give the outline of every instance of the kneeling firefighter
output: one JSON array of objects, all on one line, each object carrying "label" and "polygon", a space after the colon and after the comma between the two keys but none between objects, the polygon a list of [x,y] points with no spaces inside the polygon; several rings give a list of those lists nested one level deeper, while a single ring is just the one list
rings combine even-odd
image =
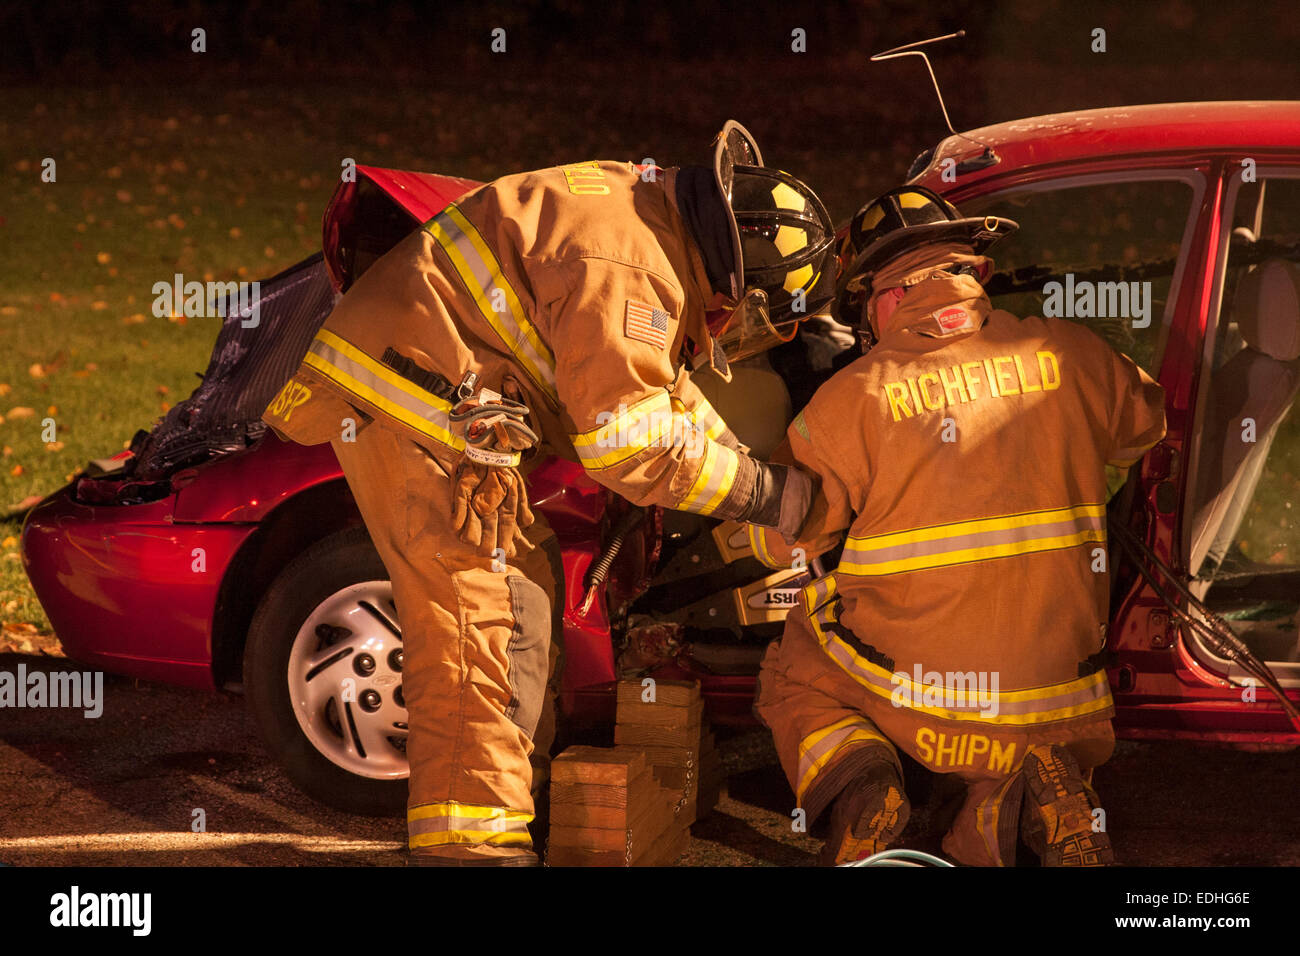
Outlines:
[{"label": "kneeling firefighter", "polygon": [[833,226],[816,194],[790,175],[765,166],[747,130],[730,121],[715,142],[712,166],[671,168],[596,160],[503,177],[454,202],[373,264],[344,295],[263,419],[283,437],[308,445],[330,440],[373,540],[391,576],[405,644],[403,694],[409,715],[409,843],[412,863],[535,865],[527,824],[533,816],[530,756],[548,751],[555,730],[544,700],[555,687],[558,627],[564,596],[555,536],[530,509],[521,473],[551,454],[579,461],[596,481],[633,502],[761,523],[788,537],[797,532],[811,499],[811,482],[799,471],[754,460],[694,385],[684,362],[707,363],[729,380],[728,364],[791,337],[800,321],[833,299],[836,259]]},{"label": "kneeling firefighter", "polygon": [[937,773],[957,775],[964,784],[964,801],[942,844],[946,853],[966,865],[1013,865],[1023,806],[1024,836],[1046,865],[1099,865],[1114,862],[1109,837],[1094,824],[1091,771],[1113,751],[1113,706],[1101,657],[1109,606],[1105,550],[1106,465],[1129,467],[1165,434],[1163,392],[1141,369],[1079,324],[994,311],[982,286],[992,269],[984,250],[1019,227],[998,217],[963,219],[954,207],[924,187],[888,191],[856,214],[842,249],[836,311],[841,321],[858,325],[867,353],[827,381],[793,422],[773,460],[792,462],[820,480],[813,506],[794,546],[759,527],[749,528],[754,552],[772,567],[788,566],[795,547],[809,560],[847,539],[836,571],[810,584],[762,663],[756,712],[772,731],[784,770],[810,823],[830,806],[830,834],[821,862],[838,865],[882,850],[900,835],[909,815],[898,750]]}]

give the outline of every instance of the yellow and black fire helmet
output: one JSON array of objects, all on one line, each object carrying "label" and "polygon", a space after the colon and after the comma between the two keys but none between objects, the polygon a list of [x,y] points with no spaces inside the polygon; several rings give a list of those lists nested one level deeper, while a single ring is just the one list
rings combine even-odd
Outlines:
[{"label": "yellow and black fire helmet", "polygon": [[919,186],[902,186],[887,191],[861,208],[852,219],[839,251],[839,272],[836,286],[834,314],[838,321],[848,325],[858,325],[864,300],[871,295],[871,280],[883,265],[901,253],[924,243],[960,242],[970,245],[974,254],[982,254],[995,243],[1013,234],[1019,227],[1015,221],[997,216],[963,218],[955,206],[928,188]]},{"label": "yellow and black fire helmet", "polygon": [[714,171],[731,219],[734,258],[733,293],[740,301],[717,337],[729,360],[738,360],[793,338],[801,321],[825,309],[834,299],[837,262],[833,221],[813,189],[786,172],[763,165],[762,155],[752,137],[740,124],[729,121],[715,142]]}]

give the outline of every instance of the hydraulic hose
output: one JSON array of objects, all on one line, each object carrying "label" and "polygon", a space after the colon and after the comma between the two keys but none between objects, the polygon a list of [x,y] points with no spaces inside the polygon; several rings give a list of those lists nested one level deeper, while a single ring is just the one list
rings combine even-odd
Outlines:
[{"label": "hydraulic hose", "polygon": [[[1300,732],[1300,711],[1290,699],[1269,667],[1257,658],[1236,635],[1225,620],[1210,609],[1189,590],[1172,570],[1131,529],[1117,524],[1112,531],[1133,562],[1139,572],[1178,621],[1199,634],[1213,650],[1236,664],[1273,692],[1293,726]],[[1148,564],[1156,568],[1168,583],[1186,602],[1188,607],[1205,619],[1198,619],[1178,604],[1156,578]]]}]

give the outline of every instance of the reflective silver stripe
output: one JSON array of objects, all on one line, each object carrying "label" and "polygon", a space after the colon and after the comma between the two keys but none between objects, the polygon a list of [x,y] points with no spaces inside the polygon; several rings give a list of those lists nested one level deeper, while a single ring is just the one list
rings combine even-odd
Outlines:
[{"label": "reflective silver stripe", "polygon": [[450,404],[415,384],[332,332],[321,328],[313,340],[303,361],[338,386],[377,407],[412,428],[458,451],[463,450],[465,443],[452,432],[448,415]]},{"label": "reflective silver stripe", "polygon": [[765,534],[771,529],[750,523],[746,528],[749,545],[755,557],[765,566],[776,569],[784,566],[775,560],[767,546]]},{"label": "reflective silver stripe", "polygon": [[1018,774],[1011,774],[1005,782],[979,805],[976,810],[977,828],[983,838],[991,859],[995,860],[999,866],[1005,866],[1006,862],[1002,857],[1000,842],[998,838],[998,826],[1001,808],[1009,788],[1020,779]]},{"label": "reflective silver stripe", "polygon": [[[837,623],[840,603],[836,600],[818,609],[810,617],[813,628],[826,654],[851,677],[871,692],[892,702],[895,687],[909,692],[901,697],[900,705],[912,710],[946,720],[970,720],[990,724],[1022,725],[1055,721],[1098,712],[1111,706],[1111,697],[1104,670],[1069,682],[1028,689],[985,694],[986,698],[997,704],[996,716],[986,716],[978,700],[960,704],[956,701],[969,699],[969,690],[954,686],[917,684],[904,673],[893,674],[860,656],[826,625]],[[927,705],[916,701],[924,701],[927,691],[932,695],[942,695],[943,705]]]},{"label": "reflective silver stripe", "polygon": [[872,576],[935,568],[996,558],[1072,547],[1087,541],[1105,541],[1105,504],[1088,504],[1037,512],[963,521],[945,525],[865,537],[849,537],[837,570],[841,573]]},{"label": "reflective silver stripe", "polygon": [[697,405],[690,414],[692,419],[710,439],[716,440],[726,432],[727,427],[720,417],[705,397],[701,394]]},{"label": "reflective silver stripe", "polygon": [[588,469],[608,468],[621,463],[653,445],[662,443],[665,436],[671,436],[678,417],[672,412],[670,399],[666,392],[657,392],[606,423],[595,428],[570,437],[582,463]]},{"label": "reflective silver stripe", "polygon": [[527,821],[506,818],[488,818],[468,816],[436,816],[407,822],[410,834],[455,831],[506,833],[518,833],[527,832]]},{"label": "reflective silver stripe", "polygon": [[448,802],[444,803],[419,805],[408,810],[408,844],[412,848],[452,844],[487,844],[532,845],[527,825],[533,818],[532,814],[495,807],[489,807]]},{"label": "reflective silver stripe", "polygon": [[796,797],[800,803],[818,774],[840,750],[850,744],[878,742],[888,747],[887,743],[870,722],[861,717],[851,716],[809,734],[800,744],[800,753],[797,771],[798,781]]},{"label": "reflective silver stripe", "polygon": [[[485,241],[455,204],[451,204],[423,227],[432,235],[450,259],[483,317],[495,331],[529,376],[554,402],[558,402],[555,378],[555,359],[527,317],[516,293],[502,272],[500,264]],[[496,304],[504,299],[505,311],[497,311]]]},{"label": "reflective silver stripe", "polygon": [[834,572],[812,582],[803,589],[802,594],[805,610],[810,616],[828,600],[836,591]]},{"label": "reflective silver stripe", "polygon": [[679,505],[680,510],[703,514],[711,514],[720,506],[730,492],[739,468],[739,458],[736,452],[710,440],[707,445],[705,456],[695,482]]}]

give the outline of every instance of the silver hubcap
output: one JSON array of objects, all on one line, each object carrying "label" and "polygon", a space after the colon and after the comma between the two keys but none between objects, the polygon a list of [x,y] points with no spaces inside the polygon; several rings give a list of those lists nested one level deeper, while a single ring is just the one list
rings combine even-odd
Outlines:
[{"label": "silver hubcap", "polygon": [[289,658],[288,681],[294,712],[302,731],[317,750],[342,769],[362,777],[390,780],[405,778],[410,774],[406,754],[408,717],[402,696],[402,644],[389,581],[369,581],[346,587],[322,601],[304,623],[295,638]]}]

